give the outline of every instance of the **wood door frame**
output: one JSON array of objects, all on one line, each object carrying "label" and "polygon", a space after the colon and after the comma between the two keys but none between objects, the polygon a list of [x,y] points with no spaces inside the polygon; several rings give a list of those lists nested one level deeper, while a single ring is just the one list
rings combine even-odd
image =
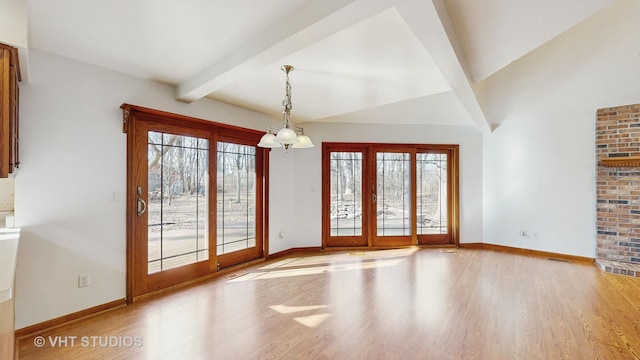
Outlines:
[{"label": "wood door frame", "polygon": [[[459,144],[415,144],[323,142],[322,147],[322,248],[340,248],[359,247],[366,248],[404,246],[409,245],[452,245],[459,246],[460,217],[459,182]],[[354,245],[345,240],[344,245],[333,245],[335,240],[341,238],[330,236],[330,176],[330,152],[363,152],[363,177],[362,181],[363,191],[363,219],[371,217],[375,212],[375,205],[369,201],[365,202],[368,197],[368,188],[375,189],[377,180],[376,171],[376,160],[375,153],[387,151],[394,152],[407,152],[411,154],[411,209],[411,229],[410,242],[405,240],[406,236],[396,237],[390,237],[389,241],[374,242],[377,236],[377,228],[363,220],[363,235],[366,234],[366,240]],[[417,235],[416,193],[417,179],[415,175],[417,171],[417,157],[418,153],[447,153],[447,184],[448,188],[447,201],[450,207],[448,214],[448,234],[439,234]],[[367,245],[358,245],[365,242]]]},{"label": "wood door frame", "polygon": [[[127,270],[126,281],[126,300],[128,304],[150,293],[185,282],[208,276],[218,271],[216,253],[216,177],[215,156],[217,150],[217,141],[218,136],[231,140],[235,139],[250,144],[257,144],[263,134],[259,131],[147,108],[123,103],[123,132],[127,134],[127,160],[126,219],[126,266]],[[168,129],[182,129],[179,133],[192,134],[208,134],[210,147],[209,176],[209,209],[214,211],[209,211],[209,260],[165,271],[166,277],[148,273],[146,243],[143,250],[141,244],[137,244],[136,239],[147,236],[148,227],[138,221],[136,211],[137,197],[136,188],[140,183],[141,176],[146,179],[147,173],[146,163],[133,161],[135,154],[146,153],[148,142],[146,128],[148,123],[159,124],[154,126],[164,126]],[[264,190],[268,190],[268,173],[264,172],[257,177],[256,190],[256,197],[261,191],[260,212],[256,211],[256,237],[262,237],[263,249],[262,258],[266,258],[268,245],[267,228],[264,221],[268,216],[268,198]],[[268,165],[269,150],[256,147],[257,167]],[[147,192],[143,191],[143,200],[147,201]],[[173,279],[167,281],[166,276]],[[215,144],[216,149],[211,150]],[[145,188],[149,185],[144,183]]]},{"label": "wood door frame", "polygon": [[370,237],[367,233],[366,227],[363,219],[367,218],[370,210],[370,206],[365,206],[365,200],[368,204],[369,194],[368,189],[371,188],[370,178],[363,174],[362,179],[362,214],[361,218],[362,232],[360,236],[330,236],[331,231],[330,226],[331,224],[329,216],[330,210],[330,197],[324,195],[329,193],[330,189],[330,159],[329,154],[332,152],[355,152],[362,153],[362,165],[363,173],[366,168],[365,164],[368,162],[369,152],[369,144],[363,144],[323,143],[322,146],[322,248],[333,247],[332,242],[337,241],[341,241],[351,247],[371,246]]},{"label": "wood door frame", "polygon": [[[447,154],[448,159],[447,164],[447,183],[450,191],[447,192],[447,202],[451,208],[447,213],[447,234],[430,234],[418,235],[416,230],[417,240],[417,244],[422,245],[436,245],[453,244],[459,247],[459,214],[460,210],[459,199],[459,145],[433,145],[425,148],[418,148],[416,154],[425,153],[434,153]],[[417,221],[413,224],[417,226]]]}]

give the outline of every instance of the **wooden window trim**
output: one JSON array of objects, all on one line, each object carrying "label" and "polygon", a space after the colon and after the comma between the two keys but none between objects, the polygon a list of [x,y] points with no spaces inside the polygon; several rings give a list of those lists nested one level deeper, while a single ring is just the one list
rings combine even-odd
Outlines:
[{"label": "wooden window trim", "polygon": [[[400,236],[388,237],[381,241],[373,242],[377,230],[370,224],[363,224],[363,235],[367,239],[342,239],[330,236],[330,199],[328,195],[330,190],[330,162],[329,153],[334,152],[363,152],[363,200],[369,196],[369,189],[376,184],[375,164],[376,160],[374,154],[379,151],[390,152],[405,152],[411,154],[411,173],[416,174],[416,153],[446,153],[449,157],[449,165],[447,169],[447,180],[451,191],[448,191],[447,200],[451,207],[448,216],[448,235],[418,235],[416,222],[417,218],[416,211],[412,211],[411,220],[411,245],[452,245],[459,246],[460,223],[459,176],[459,144],[411,144],[389,143],[359,143],[323,142],[322,147],[322,248],[366,248],[389,247],[407,245],[406,236]],[[416,176],[411,176],[411,182],[412,202],[415,202],[417,181]],[[362,206],[363,217],[370,217],[372,206]],[[339,246],[335,245],[335,240],[344,240],[343,244]],[[413,210],[416,204],[412,204]],[[350,245],[349,241],[354,241]]]},{"label": "wooden window trim", "polygon": [[[330,197],[325,195],[330,192],[330,158],[329,154],[332,152],[362,152],[363,172],[366,168],[365,164],[369,162],[369,146],[366,144],[323,143],[322,148],[322,249],[333,247],[336,241],[354,247],[371,246],[370,237],[367,233],[367,228],[363,222],[362,233],[360,236],[343,237],[339,236],[330,237],[331,226],[329,217],[331,204],[330,203]],[[362,194],[364,203],[365,196],[371,193],[367,190],[371,188],[371,182],[370,177],[363,175],[362,182]],[[364,205],[363,210],[362,219],[368,216],[369,207]]]}]

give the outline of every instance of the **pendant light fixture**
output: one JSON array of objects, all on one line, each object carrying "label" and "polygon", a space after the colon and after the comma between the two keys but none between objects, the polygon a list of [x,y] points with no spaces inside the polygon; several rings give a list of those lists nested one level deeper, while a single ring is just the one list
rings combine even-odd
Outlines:
[{"label": "pendant light fixture", "polygon": [[278,131],[271,126],[265,135],[264,134],[257,146],[267,148],[277,148],[283,146],[286,153],[289,148],[310,148],[314,146],[310,138],[303,133],[303,128],[297,126],[290,120],[290,113],[292,108],[291,95],[291,87],[289,81],[289,73],[295,69],[290,65],[284,65],[280,68],[285,72],[286,80],[285,97],[282,103],[284,107],[282,113],[283,117],[281,127]]}]

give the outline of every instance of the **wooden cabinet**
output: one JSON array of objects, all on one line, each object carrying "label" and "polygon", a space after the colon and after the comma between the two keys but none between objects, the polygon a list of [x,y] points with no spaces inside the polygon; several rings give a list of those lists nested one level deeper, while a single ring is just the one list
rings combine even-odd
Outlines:
[{"label": "wooden cabinet", "polygon": [[7,45],[0,44],[0,178],[5,178],[19,166],[18,147],[18,126],[19,90],[18,83],[20,80],[20,73],[17,49]]}]

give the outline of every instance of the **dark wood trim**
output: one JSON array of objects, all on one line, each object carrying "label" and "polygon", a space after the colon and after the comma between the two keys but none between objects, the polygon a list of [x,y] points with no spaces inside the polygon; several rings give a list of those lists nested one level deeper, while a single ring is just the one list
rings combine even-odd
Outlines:
[{"label": "dark wood trim", "polygon": [[308,253],[317,252],[319,253],[323,251],[323,247],[299,247],[297,248],[292,248],[268,255],[269,260],[281,257],[289,256],[293,254],[300,253]]},{"label": "dark wood trim", "polygon": [[515,254],[528,256],[567,260],[569,261],[594,264],[595,260],[594,258],[586,257],[557,253],[536,250],[492,244],[482,243],[464,243],[459,245],[460,248],[473,249],[481,249],[493,251],[510,253]]},{"label": "dark wood trim", "polygon": [[376,143],[354,142],[323,142],[323,146],[324,145],[331,147],[340,147],[365,148],[374,147],[377,149],[389,149],[393,151],[402,147],[413,148],[417,148],[419,152],[423,152],[426,150],[448,150],[453,146],[457,147],[459,145],[451,144],[418,144],[414,143],[410,144],[400,143]]},{"label": "dark wood trim", "polygon": [[128,131],[128,127],[130,111],[130,105],[123,104],[121,107],[123,110],[123,133],[127,133]]},{"label": "dark wood trim", "polygon": [[461,248],[474,249],[482,249],[484,244],[482,243],[462,243],[464,244],[459,244],[460,249]]},{"label": "dark wood trim", "polygon": [[640,156],[620,156],[618,157],[605,157],[600,159],[599,163],[606,167],[640,167]]},{"label": "dark wood trim", "polygon": [[207,120],[169,112],[128,104],[125,103],[120,106],[123,110],[128,109],[130,116],[135,113],[137,116],[180,126],[182,124],[186,121],[197,125],[206,129],[208,129],[212,126],[216,127],[217,132],[233,137],[238,137],[237,132],[240,131],[249,133],[256,137],[256,144],[264,134],[263,131],[222,123],[211,120]]},{"label": "dark wood trim", "polygon": [[13,65],[14,67],[15,65],[15,72],[17,77],[17,81],[22,82],[19,58],[18,48],[15,47],[10,45],[0,43],[0,47],[9,51],[11,56],[11,61]]},{"label": "dark wood trim", "polygon": [[0,177],[5,178],[9,176],[9,162],[10,144],[9,139],[10,123],[9,119],[10,99],[10,60],[9,51],[0,47],[0,139],[3,141],[0,141]]},{"label": "dark wood trim", "polygon": [[17,340],[27,337],[32,336],[57,327],[90,317],[121,307],[126,306],[126,300],[123,298],[76,312],[36,324],[23,328],[19,329],[15,331],[15,336]]},{"label": "dark wood trim", "polygon": [[[139,281],[136,277],[135,242],[135,233],[129,229],[134,229],[135,219],[135,212],[131,209],[135,206],[137,197],[135,189],[136,183],[135,175],[136,171],[134,162],[130,160],[131,155],[135,150],[136,140],[132,134],[136,133],[135,129],[136,125],[133,121],[125,121],[127,128],[123,130],[127,135],[126,139],[127,149],[126,180],[127,184],[126,189],[126,205],[127,207],[126,214],[126,300],[127,304],[132,304],[135,297],[135,288],[134,284]],[[127,115],[127,119],[129,119],[130,109],[130,105],[124,105],[120,106]]]}]

